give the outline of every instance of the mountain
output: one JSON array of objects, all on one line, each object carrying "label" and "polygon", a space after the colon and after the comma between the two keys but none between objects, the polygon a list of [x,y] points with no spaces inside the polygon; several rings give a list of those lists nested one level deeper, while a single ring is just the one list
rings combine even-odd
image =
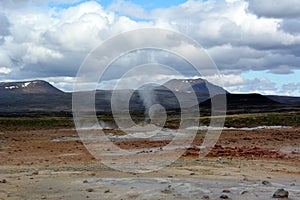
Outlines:
[{"label": "mountain", "polygon": [[[136,90],[121,90],[115,91],[118,101],[118,107],[122,113],[128,106],[123,106],[129,102],[123,101],[126,95],[131,94],[129,103],[129,109],[130,113],[143,113],[149,109],[153,104],[161,104],[167,111],[178,112],[184,108],[191,108],[198,105],[202,114],[209,114],[211,107],[211,100],[208,91],[213,93],[212,98],[218,98],[219,95],[225,92],[227,100],[227,110],[229,114],[238,113],[265,112],[286,111],[291,111],[300,110],[299,102],[299,98],[295,98],[272,96],[271,97],[258,94],[230,94],[221,87],[214,85],[203,79],[173,79],[160,86],[154,85],[147,85]],[[12,115],[45,114],[58,115],[72,114],[72,93],[66,93],[56,88],[47,82],[38,80],[23,82],[4,82],[0,83],[0,116]],[[98,90],[95,94],[95,106],[97,113],[111,113],[111,102],[112,90]],[[198,101],[192,101],[193,90],[194,90]],[[85,98],[88,92],[80,92]]]},{"label": "mountain", "polygon": [[72,97],[71,93],[65,93],[53,86],[49,83],[45,81],[39,80],[32,80],[34,81],[18,82],[0,82],[0,114],[5,115],[17,115],[21,113],[27,113],[25,114],[36,113],[46,113],[67,112],[71,112],[71,103]]},{"label": "mountain", "polygon": [[280,103],[291,104],[300,104],[300,97],[284,96],[271,95],[267,95],[268,98],[272,99],[272,100]]},{"label": "mountain", "polygon": [[53,86],[49,83],[45,81],[39,80],[33,80],[35,81],[17,82],[1,82],[0,85],[0,94],[4,92],[4,93],[8,92],[12,93],[21,94],[59,94],[63,93],[62,91]]},{"label": "mountain", "polygon": [[221,87],[213,84],[203,79],[199,78],[197,79],[173,79],[163,84],[164,87],[168,88],[172,91],[181,92],[188,92],[186,93],[193,92],[200,93],[204,95],[209,95],[210,93],[213,97],[213,95],[229,93]]},{"label": "mountain", "polygon": [[[252,113],[275,112],[289,111],[294,110],[300,110],[299,106],[295,105],[295,106],[278,102],[275,101],[271,99],[266,96],[259,94],[226,94],[226,96],[227,114],[231,114]],[[211,109],[211,99],[209,99],[199,104],[200,110],[200,112],[207,114],[209,114]],[[218,95],[217,95],[212,98],[218,98]],[[218,109],[218,105],[216,105],[216,109]]]}]

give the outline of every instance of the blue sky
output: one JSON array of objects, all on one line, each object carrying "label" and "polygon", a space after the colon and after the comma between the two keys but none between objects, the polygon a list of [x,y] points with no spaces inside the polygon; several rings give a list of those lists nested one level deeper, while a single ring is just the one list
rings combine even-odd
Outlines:
[{"label": "blue sky", "polygon": [[[224,86],[228,91],[235,93],[257,92],[263,94],[271,94],[300,96],[300,27],[300,9],[297,0],[282,1],[278,0],[211,0],[206,1],[196,0],[185,1],[181,0],[167,1],[156,1],[118,0],[114,1],[102,0],[95,1],[47,0],[40,1],[32,0],[22,1],[13,0],[0,2],[0,81],[43,79],[49,81],[62,90],[71,91],[76,77],[76,73],[84,59],[95,46],[99,45],[107,39],[122,32],[145,27],[156,27],[174,30],[182,33],[192,38],[203,46],[217,65],[223,78]],[[167,80],[168,76],[158,75],[152,79],[160,83]],[[207,77],[213,83],[216,76]],[[127,64],[132,64],[130,60],[125,60]],[[171,59],[169,64],[175,64]],[[181,71],[184,75],[184,66]],[[109,82],[103,85],[109,86]],[[275,1],[277,6],[273,7]]]},{"label": "blue sky", "polygon": [[242,76],[243,77],[247,79],[250,79],[254,77],[259,78],[266,78],[275,83],[278,85],[282,85],[287,83],[288,81],[291,82],[296,83],[299,81],[300,77],[300,70],[295,70],[293,73],[289,74],[273,74],[266,71],[251,71],[243,73]]},{"label": "blue sky", "polygon": [[[274,86],[276,88],[280,88],[288,84],[298,84],[300,79],[300,70],[294,70],[293,73],[289,74],[274,74],[270,73],[267,71],[252,71],[246,72],[241,74],[242,77],[246,79],[251,79],[255,78],[260,79],[266,79],[270,81],[270,85]],[[281,90],[274,94],[283,95],[289,95],[289,93],[284,91],[283,87]],[[293,92],[293,96],[300,96],[298,91]],[[253,90],[252,92],[259,92],[259,90],[257,91]],[[242,93],[246,92],[247,91],[243,91]],[[297,86],[298,88],[300,87],[298,86]]]},{"label": "blue sky", "polygon": [[[151,10],[157,8],[166,8],[184,3],[185,2],[186,2],[185,0],[181,0],[165,1],[156,0],[152,1],[142,0],[131,0],[132,3],[139,5],[146,10],[150,11]],[[73,1],[76,3],[60,3],[59,1],[57,2],[51,2],[49,3],[50,7],[56,6],[60,7],[65,8],[83,3],[88,1],[90,0],[82,0],[80,1]],[[95,0],[104,7],[107,7],[113,3],[115,1],[107,0]]]}]

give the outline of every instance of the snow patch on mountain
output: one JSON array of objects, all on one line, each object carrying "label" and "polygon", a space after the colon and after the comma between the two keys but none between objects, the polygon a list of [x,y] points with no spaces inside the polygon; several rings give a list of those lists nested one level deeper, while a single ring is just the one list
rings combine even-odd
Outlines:
[{"label": "snow patch on mountain", "polygon": [[18,89],[20,87],[16,86],[12,85],[13,86],[6,86],[5,89],[10,90],[14,89]]},{"label": "snow patch on mountain", "polygon": [[30,82],[24,82],[26,83],[22,84],[22,88],[24,88],[28,86],[28,85],[32,83]]}]

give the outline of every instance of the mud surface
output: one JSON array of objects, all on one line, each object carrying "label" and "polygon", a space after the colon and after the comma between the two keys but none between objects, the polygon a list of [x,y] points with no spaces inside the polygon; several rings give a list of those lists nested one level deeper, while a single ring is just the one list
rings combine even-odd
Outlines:
[{"label": "mud surface", "polygon": [[[232,199],[271,199],[274,192],[278,189],[283,188],[288,191],[290,199],[300,199],[300,128],[274,128],[270,129],[232,130],[224,130],[214,149],[204,158],[199,158],[199,151],[205,134],[204,130],[199,131],[191,147],[181,147],[186,149],[186,153],[174,163],[158,171],[142,174],[126,173],[114,170],[102,164],[91,155],[79,139],[76,131],[71,129],[4,132],[0,132],[0,199],[133,199],[204,199],[208,197],[212,199],[219,199],[222,195]],[[168,137],[163,140],[133,139],[129,140],[121,137],[113,140],[120,148],[145,152],[145,158],[149,149],[154,148],[159,148],[169,143]],[[125,136],[117,130],[105,130],[108,135]]]}]

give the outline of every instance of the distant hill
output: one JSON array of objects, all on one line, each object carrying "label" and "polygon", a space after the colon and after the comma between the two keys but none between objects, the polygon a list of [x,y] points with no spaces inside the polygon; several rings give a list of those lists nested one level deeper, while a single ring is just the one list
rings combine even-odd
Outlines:
[{"label": "distant hill", "polygon": [[207,95],[211,94],[212,95],[222,94],[229,93],[221,87],[213,84],[203,79],[199,78],[197,79],[173,79],[163,84],[164,87],[168,88],[173,91],[180,92],[197,92],[202,94]]},{"label": "distant hill", "polygon": [[4,93],[11,92],[9,93],[26,94],[43,94],[41,93],[50,94],[56,94],[63,93],[62,91],[53,86],[49,83],[45,81],[39,80],[33,80],[35,81],[17,82],[0,82],[0,94],[4,92]]},{"label": "distant hill", "polygon": [[14,82],[0,82],[0,111],[3,116],[3,114],[14,115],[20,113],[43,113],[66,112],[71,112],[71,94],[65,93],[53,86],[49,83],[45,81],[39,80],[32,80],[34,81]]},{"label": "distant hill", "polygon": [[[295,107],[283,103],[277,102],[267,97],[260,94],[228,94],[226,95],[227,105],[227,114],[249,113],[254,113],[273,112],[277,112],[295,110],[299,110],[296,105]],[[209,99],[199,104],[200,109],[200,113],[201,111],[205,113],[210,113],[211,105],[211,99]],[[218,98],[218,94],[217,96],[213,97],[214,98]]]},{"label": "distant hill", "polygon": [[272,99],[272,100],[280,103],[291,104],[300,104],[300,97],[283,96],[271,95],[267,95],[268,98]]},{"label": "distant hill", "polygon": [[[120,99],[120,108],[125,110],[127,107],[122,105],[124,104],[122,96],[133,92],[130,98],[130,102],[129,109],[131,113],[137,112],[142,113],[154,104],[161,104],[167,111],[178,112],[184,108],[193,108],[193,106],[200,106],[200,113],[209,114],[211,107],[211,99],[208,91],[211,91],[213,98],[218,98],[218,95],[225,92],[227,97],[227,110],[229,114],[238,113],[289,111],[300,110],[299,102],[300,98],[296,98],[272,96],[265,96],[258,94],[230,94],[222,88],[212,84],[202,79],[173,79],[160,86],[154,85],[147,85],[136,90],[121,90],[115,91]],[[0,83],[0,115],[18,115],[37,114],[41,113],[48,114],[72,114],[72,93],[66,93],[56,88],[46,81],[34,80],[35,81],[17,82],[4,82]],[[111,113],[111,96],[113,91],[109,90],[98,90],[95,95],[95,106],[97,113]],[[191,95],[196,94],[197,102],[192,101]],[[84,90],[81,95],[86,96]],[[181,99],[181,105],[177,99]],[[195,93],[192,92],[194,89]]]}]

